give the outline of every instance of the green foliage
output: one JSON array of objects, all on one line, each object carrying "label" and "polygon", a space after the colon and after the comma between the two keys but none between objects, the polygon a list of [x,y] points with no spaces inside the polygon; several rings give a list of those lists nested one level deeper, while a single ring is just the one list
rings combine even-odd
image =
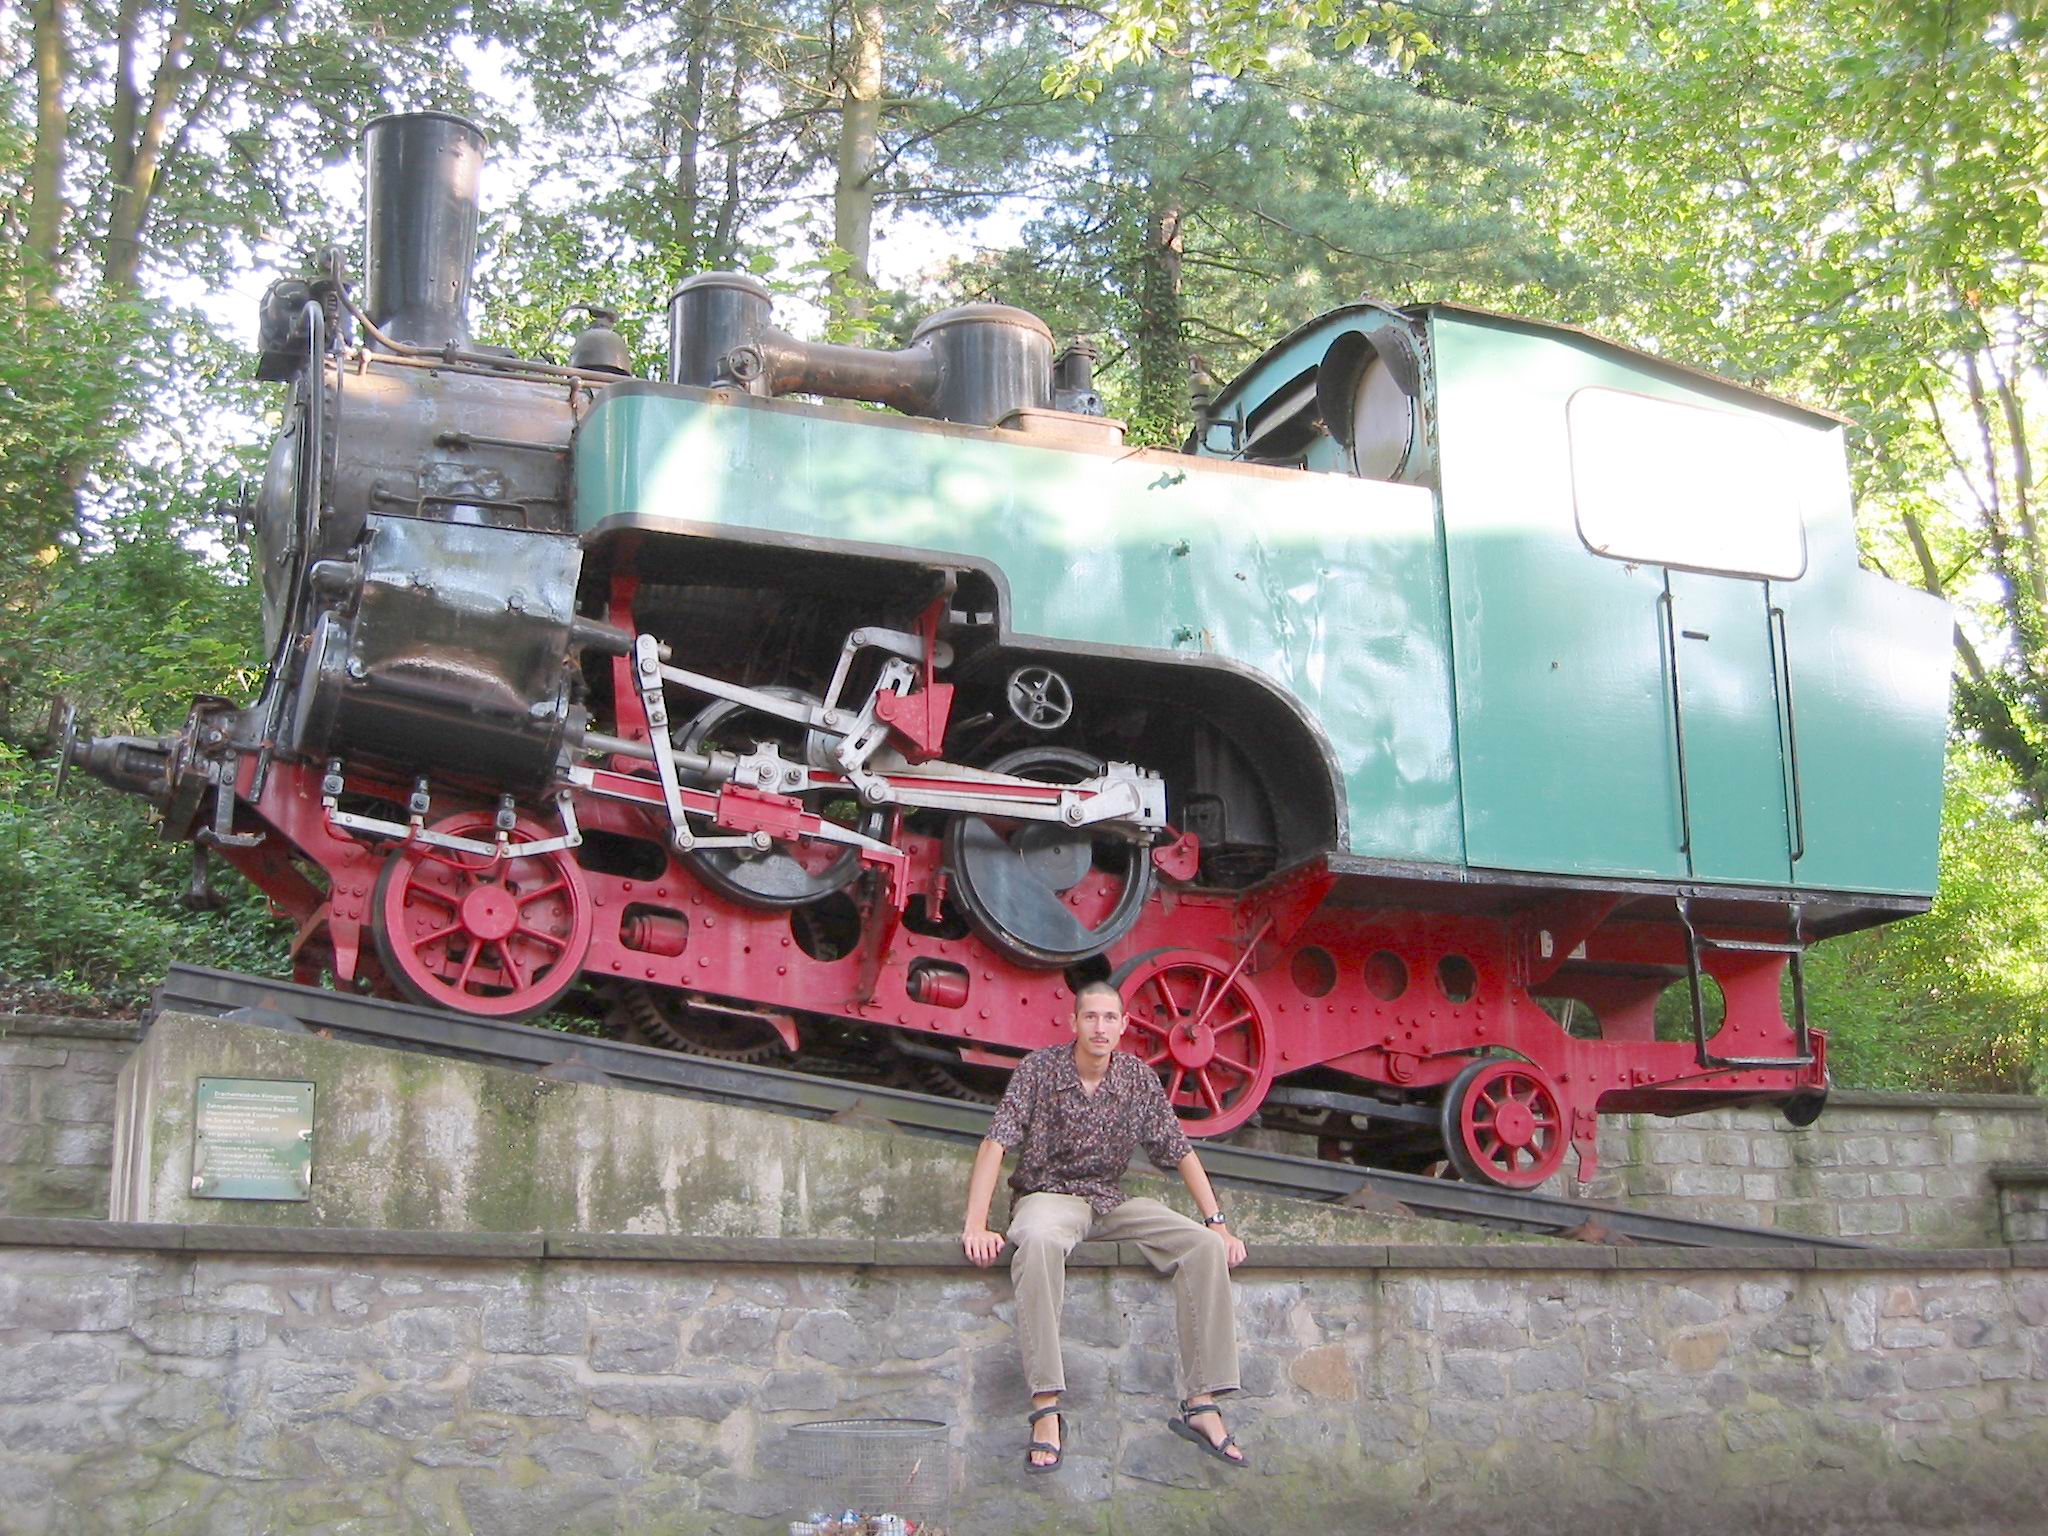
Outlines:
[{"label": "green foliage", "polygon": [[[67,124],[65,191],[69,214],[62,235],[62,265],[71,280],[95,274],[123,291],[153,273],[217,276],[245,267],[252,252],[329,214],[322,165],[348,155],[367,117],[400,106],[473,107],[453,39],[473,31],[468,7],[439,0],[297,0],[293,3],[191,4],[186,0],[133,0],[120,6],[66,6],[68,69],[63,82]],[[22,53],[25,24],[10,20],[0,50]],[[4,191],[13,196],[19,180],[9,176]]]},{"label": "green foliage", "polygon": [[87,556],[59,561],[40,602],[11,633],[28,695],[71,698],[103,730],[146,731],[178,725],[193,693],[209,692],[241,697],[253,692],[262,664],[256,590],[188,543],[191,519],[177,505],[138,506],[109,528],[105,545]]},{"label": "green foliage", "polygon": [[2022,814],[2009,770],[1981,753],[1959,748],[1949,763],[1942,834],[1941,891],[1933,909],[1924,916],[1823,943],[1812,951],[1807,969],[1811,1018],[1829,1032],[1831,1065],[1837,1083],[1844,1087],[1968,1091],[2048,1090],[2048,834]]},{"label": "green foliage", "polygon": [[[27,308],[11,308],[0,341],[0,640],[16,640],[29,617],[42,611],[52,589],[62,583],[76,559],[79,536],[78,489],[94,480],[132,429],[137,406],[128,377],[103,361],[119,354],[130,332],[126,311],[51,311],[32,324]],[[25,674],[26,655],[19,644],[0,645],[0,731],[16,716],[35,689]],[[0,294],[19,295],[0,270]]]},{"label": "green foliage", "polygon": [[146,808],[135,799],[73,787],[62,802],[53,801],[50,765],[32,763],[17,750],[0,743],[0,903],[9,917],[0,927],[0,983],[37,982],[116,1004],[143,999],[171,962],[180,960],[275,975],[290,940],[290,925],[269,917],[266,901],[229,873],[217,883],[229,906],[220,912],[192,913],[177,904],[190,873],[190,848],[160,840]]},{"label": "green foliage", "polygon": [[1526,92],[1553,96],[1565,108],[1527,121],[1521,130],[1550,172],[1530,210],[1587,253],[1608,278],[1587,316],[1717,372],[1807,394],[1851,415],[1881,450],[1862,461],[1868,489],[1920,483],[1948,468],[1925,414],[1925,395],[1959,354],[1982,344],[1987,318],[2039,303],[2048,238],[2037,193],[2048,150],[2040,103],[2043,30],[1986,1],[1928,9],[1835,0],[1796,0],[1761,11],[1744,0],[1633,0],[1583,8],[1560,48],[1522,60],[1516,82]]},{"label": "green foliage", "polygon": [[577,307],[594,306],[615,312],[619,329],[631,348],[636,374],[657,376],[666,354],[666,301],[678,277],[670,255],[635,246],[579,214],[539,209],[523,204],[487,226],[475,289],[484,316],[476,334],[479,342],[509,347],[520,355],[565,363],[576,331],[586,322]]},{"label": "green foliage", "polygon": [[24,253],[0,241],[0,292],[11,299],[0,322],[0,910],[0,981],[39,980],[113,1001],[134,1001],[173,958],[273,967],[282,947],[262,902],[230,876],[235,902],[226,914],[186,914],[174,900],[187,884],[189,850],[158,841],[141,804],[77,781],[64,802],[55,804],[48,706],[59,695],[78,703],[99,730],[142,734],[178,724],[194,692],[248,693],[258,665],[256,603],[211,508],[241,477],[245,460],[210,428],[216,411],[245,399],[246,358],[218,344],[201,324],[141,298],[103,298],[90,285],[61,304],[31,303]]},{"label": "green foliage", "polygon": [[50,557],[44,553],[76,531],[72,489],[103,467],[137,425],[142,405],[138,378],[101,362],[127,355],[141,330],[139,306],[119,302],[36,309],[29,300],[23,251],[0,241],[0,551],[8,565],[0,580],[0,591],[11,595],[26,574],[13,561]]},{"label": "green foliage", "polygon": [[[39,980],[120,1003],[140,997],[173,959],[274,972],[290,930],[267,916],[267,903],[216,863],[227,911],[196,915],[177,905],[190,872],[189,847],[161,842],[141,801],[108,793],[77,775],[62,802],[54,799],[54,757],[39,708],[0,738],[0,911],[0,980]],[[1,614],[0,641],[21,696],[36,703],[61,694],[80,704],[98,730],[144,735],[180,724],[193,694],[210,691],[246,698],[258,677],[260,628],[253,588],[193,547],[193,529],[206,521],[190,504],[206,494],[206,478],[184,487],[141,472],[122,487],[123,508],[87,551],[71,550],[50,566],[32,605]]]},{"label": "green foliage", "polygon": [[[245,355],[219,342],[201,322],[146,301],[126,300],[99,308],[83,302],[52,313],[51,328],[26,327],[0,344],[0,371],[16,370],[27,383],[13,398],[31,406],[17,430],[11,413],[0,414],[0,436],[33,467],[17,480],[8,475],[0,501],[0,735],[22,745],[42,723],[47,699],[61,695],[78,704],[101,729],[136,732],[175,725],[193,692],[247,693],[255,678],[256,607],[234,531],[216,510],[254,466],[254,447],[231,440],[213,427],[221,408],[253,403]],[[76,316],[103,316],[90,345],[77,344]]]},{"label": "green foliage", "polygon": [[836,244],[828,244],[817,256],[794,264],[795,289],[821,306],[826,317],[821,339],[834,343],[870,347],[885,347],[891,344],[890,326],[896,315],[889,296],[861,273],[852,254]]},{"label": "green foliage", "polygon": [[1377,44],[1321,31],[1238,60],[1234,75],[1177,57],[1123,63],[1094,95],[1043,121],[1044,148],[1026,147],[1044,212],[1024,225],[1022,244],[963,265],[954,276],[959,292],[1017,304],[1043,314],[1058,334],[1090,334],[1104,343],[1100,383],[1110,408],[1131,422],[1133,441],[1178,445],[1190,424],[1189,375],[1224,380],[1274,340],[1314,314],[1364,295],[1394,302],[1457,298],[1529,309],[1553,307],[1552,292],[1576,282],[1575,262],[1517,211],[1536,169],[1505,142],[1494,92],[1498,53],[1523,45],[1519,28],[1502,19],[1475,20],[1456,7],[1437,23],[1440,48],[1425,69],[1407,69]]},{"label": "green foliage", "polygon": [[[76,556],[80,533],[80,497],[118,460],[123,444],[138,430],[146,409],[146,382],[122,364],[146,329],[144,307],[131,302],[92,299],[61,305],[48,302],[49,275],[9,231],[0,227],[0,734],[25,710],[33,714],[40,707],[24,674],[23,629]],[[30,137],[18,117],[24,106],[20,93],[0,86],[0,186],[26,178]]]},{"label": "green foliage", "polygon": [[[1217,72],[1233,78],[1268,62],[1276,50],[1297,46],[1305,36],[1327,37],[1343,50],[1373,47],[1396,68],[1406,68],[1438,49],[1438,36],[1420,13],[1392,0],[1370,0],[1363,4],[1345,4],[1335,0],[1219,0],[1205,5],[1193,0],[1119,0],[1104,8],[1088,39],[1069,57],[1047,69],[1044,80],[1048,93],[1095,97],[1115,70],[1153,61],[1160,54],[1190,55]],[[1435,12],[1428,21],[1440,21],[1442,12]]]}]

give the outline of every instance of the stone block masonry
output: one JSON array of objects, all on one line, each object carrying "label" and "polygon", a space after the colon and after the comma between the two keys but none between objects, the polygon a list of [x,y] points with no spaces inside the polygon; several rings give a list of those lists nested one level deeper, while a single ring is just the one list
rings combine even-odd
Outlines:
[{"label": "stone block masonry", "polygon": [[2048,1243],[2048,1163],[1993,1165],[1989,1175],[1998,1190],[2003,1231],[2007,1241],[2015,1243]]},{"label": "stone block masonry", "polygon": [[786,1529],[790,1424],[865,1413],[940,1418],[952,1426],[957,1533],[1051,1533],[1627,1531],[1632,1536],[2029,1531],[2048,1497],[2048,1248],[1937,1254],[1502,1248],[1256,1251],[1236,1293],[1247,1390],[1229,1406],[1255,1465],[1224,1470],[1168,1434],[1173,1328],[1166,1285],[1116,1252],[1077,1251],[1065,1312],[1074,1427],[1068,1466],[1054,1479],[1022,1476],[1023,1400],[1006,1278],[959,1264],[944,1244],[409,1234],[0,1220],[0,1527],[14,1536],[341,1531],[465,1533],[744,1533]]},{"label": "stone block masonry", "polygon": [[[1774,1109],[1719,1110],[1675,1120],[1636,1115],[1602,1119],[1599,1141],[1601,1172],[1584,1194],[1659,1213],[1920,1248],[2007,1242],[1995,1169],[2008,1164],[2048,1162],[2048,1105],[2038,1098],[2000,1095],[1936,1095],[1836,1092],[1817,1124],[1795,1130]],[[1572,1194],[1576,1188],[1560,1175],[1545,1192]]]},{"label": "stone block masonry", "polygon": [[116,1081],[142,1030],[132,1021],[0,1016],[0,1212],[30,1215],[105,1217],[109,1208],[110,1164]]}]

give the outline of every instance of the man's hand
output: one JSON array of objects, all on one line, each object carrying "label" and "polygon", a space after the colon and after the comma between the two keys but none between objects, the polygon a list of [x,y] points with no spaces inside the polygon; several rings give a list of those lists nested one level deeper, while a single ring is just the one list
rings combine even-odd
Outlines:
[{"label": "man's hand", "polygon": [[[1190,1150],[1176,1166],[1192,1198],[1198,1215],[1220,1216],[1220,1207],[1197,1153]],[[1227,1226],[1219,1222],[1212,1224],[1205,1219],[1204,1226],[1222,1239],[1226,1248],[1227,1267],[1234,1269],[1247,1258],[1246,1246],[1228,1231]]]},{"label": "man's hand", "polygon": [[979,1146],[970,1176],[966,1208],[963,1214],[962,1246],[967,1258],[978,1267],[985,1268],[994,1263],[1005,1245],[1004,1238],[990,1230],[987,1225],[993,1193],[1000,1174],[1006,1150],[1001,1142],[985,1138]]}]

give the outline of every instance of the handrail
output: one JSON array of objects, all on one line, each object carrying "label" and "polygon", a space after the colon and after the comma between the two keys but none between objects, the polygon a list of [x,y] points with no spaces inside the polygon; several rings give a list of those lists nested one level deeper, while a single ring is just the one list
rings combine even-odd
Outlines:
[{"label": "handrail", "polygon": [[1781,677],[1783,685],[1781,695],[1785,731],[1790,847],[1790,862],[1796,864],[1804,857],[1806,846],[1803,818],[1803,797],[1797,751],[1796,716],[1785,609],[1774,605],[1768,608],[1768,622],[1771,629],[1775,682]]},{"label": "handrail", "polygon": [[[308,299],[302,312],[307,327],[308,387],[304,416],[312,456],[309,469],[301,447],[300,473],[295,479],[295,534],[294,568],[288,607],[282,620],[277,645],[266,669],[264,716],[250,790],[252,800],[262,796],[286,690],[283,677],[284,662],[297,633],[303,596],[325,488],[324,474],[326,313],[319,299]],[[337,372],[337,413],[339,402],[339,376]]]},{"label": "handrail", "polygon": [[1669,656],[1668,668],[1677,764],[1681,834],[1680,852],[1686,854],[1689,864],[1692,856],[1692,834],[1689,805],[1689,786],[1685,747],[1682,702],[1682,687],[1674,601],[1667,582],[1666,588],[1659,593],[1658,604],[1662,608]]}]

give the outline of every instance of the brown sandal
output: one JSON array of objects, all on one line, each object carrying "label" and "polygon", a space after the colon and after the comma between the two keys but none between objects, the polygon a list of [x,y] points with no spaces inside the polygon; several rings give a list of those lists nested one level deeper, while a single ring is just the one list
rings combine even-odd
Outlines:
[{"label": "brown sandal", "polygon": [[[1215,1412],[1222,1423],[1220,1407],[1214,1402],[1192,1407],[1185,1399],[1179,1403],[1179,1416],[1168,1421],[1172,1432],[1196,1445],[1200,1450],[1231,1466],[1240,1467],[1246,1465],[1246,1459],[1233,1434],[1227,1432],[1220,1442],[1213,1442],[1202,1432],[1193,1426],[1192,1419],[1204,1413]],[[1227,1453],[1233,1447],[1241,1453],[1235,1458]]]},{"label": "brown sandal", "polygon": [[[1057,1446],[1045,1441],[1034,1439],[1026,1447],[1026,1470],[1030,1473],[1047,1473],[1057,1470],[1062,1465],[1064,1440],[1069,1427],[1069,1421],[1059,1405],[1051,1405],[1035,1409],[1029,1414],[1027,1425],[1034,1427],[1041,1420],[1049,1416],[1059,1416],[1062,1434],[1062,1444]],[[1053,1457],[1049,1462],[1039,1463],[1032,1460],[1033,1453],[1045,1453]]]}]

